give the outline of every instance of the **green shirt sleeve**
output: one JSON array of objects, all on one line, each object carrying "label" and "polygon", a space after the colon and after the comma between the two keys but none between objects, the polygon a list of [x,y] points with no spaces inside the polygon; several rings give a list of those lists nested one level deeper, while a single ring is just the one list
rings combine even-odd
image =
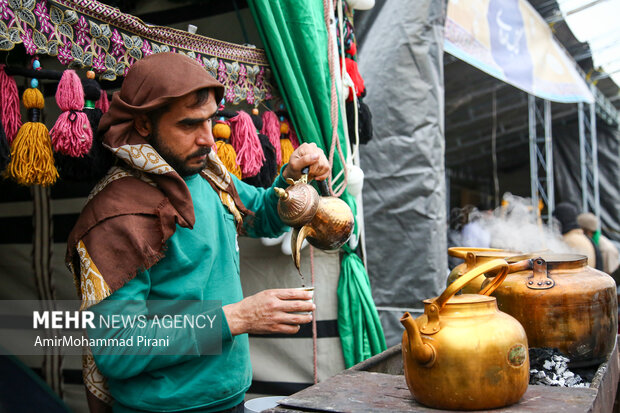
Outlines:
[{"label": "green shirt sleeve", "polygon": [[[149,271],[145,270],[139,273],[111,296],[89,309],[95,316],[94,324],[96,328],[88,328],[87,331],[96,365],[104,376],[116,379],[126,379],[143,373],[189,361],[205,354],[216,354],[221,352],[222,342],[233,340],[220,302],[179,301],[172,304],[168,301],[147,300],[151,284]],[[193,328],[188,324],[183,327],[182,320],[189,320],[195,323]],[[152,345],[158,343],[166,345]]]},{"label": "green shirt sleeve", "polygon": [[231,174],[236,188],[241,200],[247,209],[251,210],[255,215],[252,219],[246,220],[244,227],[248,235],[255,238],[260,237],[274,238],[280,235],[290,228],[280,220],[277,210],[278,197],[275,192],[274,187],[286,188],[288,185],[282,176],[282,172],[286,166],[281,167],[281,171],[270,188],[259,188],[245,183]]}]

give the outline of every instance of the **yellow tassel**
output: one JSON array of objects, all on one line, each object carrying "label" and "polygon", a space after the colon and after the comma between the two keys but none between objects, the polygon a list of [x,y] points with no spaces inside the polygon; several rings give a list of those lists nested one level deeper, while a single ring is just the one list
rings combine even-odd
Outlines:
[{"label": "yellow tassel", "polygon": [[[42,122],[27,122],[22,125],[11,145],[11,160],[6,171],[6,175],[12,178],[19,184],[28,186],[33,185],[49,186],[55,183],[58,177],[58,173],[54,163],[54,158],[48,129]],[[44,99],[40,91],[34,88],[25,89],[22,100],[26,109],[42,109],[44,105]]]},{"label": "yellow tassel", "polygon": [[231,174],[235,175],[237,178],[242,179],[242,173],[240,167],[237,165],[236,160],[237,155],[233,146],[227,141],[221,140],[216,141],[217,150],[217,154],[219,158],[223,163]]},{"label": "yellow tassel", "polygon": [[231,135],[231,130],[229,125],[224,122],[216,122],[214,126],[213,127],[213,134],[214,138],[218,138],[229,139]]},{"label": "yellow tassel", "polygon": [[291,156],[294,151],[294,148],[290,140],[291,139],[286,138],[284,139],[280,139],[281,148],[282,156],[282,162],[279,166],[280,169],[284,164],[289,162]]},{"label": "yellow tassel", "polygon": [[6,172],[8,176],[14,179],[18,184],[27,186],[36,185],[48,186],[54,184],[58,177],[58,173],[54,164],[54,159],[48,130],[44,124],[39,122],[27,122],[19,129],[18,133],[11,146],[11,160]]},{"label": "yellow tassel", "polygon": [[34,88],[29,88],[24,91],[22,98],[22,101],[26,109],[36,108],[37,109],[43,109],[44,105],[44,99],[42,93],[38,89]]}]

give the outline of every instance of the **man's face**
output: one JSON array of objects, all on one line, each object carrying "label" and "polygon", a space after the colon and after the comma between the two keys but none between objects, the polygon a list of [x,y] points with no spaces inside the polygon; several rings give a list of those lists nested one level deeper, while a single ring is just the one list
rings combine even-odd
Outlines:
[{"label": "man's face", "polygon": [[169,105],[169,110],[162,114],[158,121],[151,125],[152,129],[149,139],[151,144],[155,149],[174,170],[182,176],[194,175],[204,169],[207,163],[207,155],[214,144],[214,139],[212,133],[212,119],[217,109],[213,90],[209,90],[208,99],[196,106],[196,94],[192,93],[175,100]]}]

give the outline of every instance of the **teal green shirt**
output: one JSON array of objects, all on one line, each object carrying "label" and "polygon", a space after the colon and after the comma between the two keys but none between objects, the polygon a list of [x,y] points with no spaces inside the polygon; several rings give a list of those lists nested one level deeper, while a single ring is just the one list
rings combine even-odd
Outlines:
[{"label": "teal green shirt", "polygon": [[[252,375],[247,334],[232,337],[221,307],[243,299],[239,273],[239,252],[234,217],[221,202],[219,196],[199,174],[185,178],[193,200],[196,221],[193,229],[178,227],[166,244],[165,257],[148,270],[143,271],[101,303],[91,308],[93,312],[106,314],[114,300],[136,300],[128,304],[123,301],[123,313],[148,314],[145,300],[218,300],[222,306],[203,310],[221,317],[221,338],[208,330],[190,329],[174,330],[173,341],[181,346],[174,355],[158,355],[156,346],[148,355],[95,355],[96,364],[108,381],[110,391],[115,400],[114,412],[150,411],[165,412],[182,410],[208,412],[227,409],[241,403],[251,383]],[[245,206],[256,214],[251,224],[244,227],[250,237],[276,237],[287,229],[277,215],[277,197],[273,188],[265,189],[250,186],[233,177],[239,195]],[[117,330],[105,329],[88,330],[89,338],[120,338],[140,335],[141,330],[137,328]],[[214,339],[221,340],[221,355],[201,355]],[[149,325],[144,327],[150,337],[169,336],[172,331]],[[273,186],[287,186],[280,174]]]}]

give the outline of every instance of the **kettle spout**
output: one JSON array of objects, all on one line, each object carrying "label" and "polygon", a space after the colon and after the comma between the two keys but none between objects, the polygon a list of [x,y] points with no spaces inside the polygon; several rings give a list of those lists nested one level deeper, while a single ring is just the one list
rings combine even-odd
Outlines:
[{"label": "kettle spout", "polygon": [[419,364],[425,367],[430,367],[434,364],[435,358],[435,351],[432,345],[427,343],[423,343],[418,325],[411,315],[407,311],[400,320],[407,331],[409,350]]},{"label": "kettle spout", "polygon": [[278,197],[285,200],[288,199],[289,195],[284,189],[277,187],[274,188],[274,189]]}]

